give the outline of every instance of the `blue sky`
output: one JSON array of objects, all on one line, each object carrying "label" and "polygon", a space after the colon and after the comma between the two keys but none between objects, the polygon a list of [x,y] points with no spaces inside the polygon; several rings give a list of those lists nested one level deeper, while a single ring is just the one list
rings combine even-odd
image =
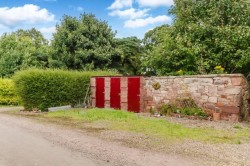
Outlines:
[{"label": "blue sky", "polygon": [[55,25],[58,24],[64,15],[76,16],[77,17],[82,13],[94,13],[98,19],[106,20],[113,30],[117,30],[117,37],[121,37],[136,36],[142,39],[146,31],[163,24],[171,24],[172,20],[171,16],[168,15],[168,11],[171,5],[173,5],[173,0],[0,0],[0,35],[6,32],[11,32],[20,29],[29,29],[34,27],[41,31],[46,38],[50,39],[53,32],[55,32]]}]

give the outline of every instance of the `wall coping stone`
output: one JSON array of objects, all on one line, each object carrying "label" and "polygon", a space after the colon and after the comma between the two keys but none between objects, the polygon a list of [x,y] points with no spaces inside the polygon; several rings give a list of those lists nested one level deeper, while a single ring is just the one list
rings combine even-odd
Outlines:
[{"label": "wall coping stone", "polygon": [[222,77],[240,77],[245,78],[243,74],[212,74],[208,75],[192,75],[176,76],[157,76],[145,77],[145,79],[153,79],[155,78],[160,79],[164,79],[169,78],[167,79],[182,78],[207,78]]}]

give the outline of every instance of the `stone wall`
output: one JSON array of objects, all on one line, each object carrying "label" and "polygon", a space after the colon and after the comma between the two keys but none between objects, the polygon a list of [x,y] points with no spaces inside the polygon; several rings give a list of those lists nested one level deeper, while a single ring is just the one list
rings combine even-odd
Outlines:
[{"label": "stone wall", "polygon": [[[183,76],[175,77],[171,76],[167,77],[146,77],[144,80],[144,89],[143,106],[145,111],[148,111],[152,108],[156,108],[158,104],[165,103],[170,103],[177,99],[187,98],[191,98],[195,101],[198,106],[211,111],[219,110],[221,113],[221,118],[227,120],[238,118],[239,114],[242,117],[247,117],[249,112],[249,103],[250,99],[249,95],[248,84],[244,76],[240,74],[227,74],[225,75],[209,75],[187,76]],[[153,87],[158,84],[158,89]]]}]

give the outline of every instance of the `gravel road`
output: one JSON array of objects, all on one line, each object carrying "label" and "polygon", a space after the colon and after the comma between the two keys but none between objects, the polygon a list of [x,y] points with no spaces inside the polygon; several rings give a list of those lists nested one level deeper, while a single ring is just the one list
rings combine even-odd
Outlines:
[{"label": "gravel road", "polygon": [[[169,154],[164,154],[128,147],[115,142],[108,141],[89,135],[83,131],[69,129],[58,125],[48,124],[41,124],[34,120],[22,117],[13,116],[0,113],[0,166],[60,166],[80,166],[87,165],[85,166],[99,165],[103,166],[107,165],[138,166],[136,165],[147,166],[159,166],[198,165],[198,161],[194,161],[187,157]],[[4,110],[2,107],[0,112]]]},{"label": "gravel road", "polygon": [[0,126],[0,148],[1,146],[0,155],[0,166],[30,166],[34,165],[38,166],[53,165],[67,166],[74,165],[83,165],[94,166],[99,164],[95,160],[93,161],[87,158],[73,152],[72,151],[61,146],[57,146],[45,139],[25,130],[11,124],[11,119],[7,125],[6,122],[1,119]]},{"label": "gravel road", "polygon": [[[42,165],[51,166],[86,166],[98,165],[105,166],[194,166],[250,166],[250,141],[239,144],[209,144],[200,142],[196,142],[191,140],[178,143],[162,144],[143,135],[125,132],[106,130],[96,133],[92,133],[88,130],[72,128],[61,125],[39,121],[39,119],[25,118],[24,116],[10,115],[1,112],[8,111],[4,108],[0,108],[0,162],[0,166],[38,166]],[[191,127],[196,126],[209,126],[217,129],[234,129],[234,124],[223,122],[218,123],[214,122],[204,121],[171,118],[167,120],[178,123]],[[236,124],[249,129],[249,123]],[[152,141],[158,145],[152,144]],[[12,108],[8,110],[13,110]]]}]

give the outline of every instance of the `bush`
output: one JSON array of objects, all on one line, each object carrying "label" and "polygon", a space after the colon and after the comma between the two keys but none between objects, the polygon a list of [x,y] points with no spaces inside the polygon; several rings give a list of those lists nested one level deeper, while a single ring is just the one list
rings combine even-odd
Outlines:
[{"label": "bush", "polygon": [[175,107],[174,105],[168,104],[164,104],[160,105],[159,109],[158,107],[160,115],[170,116],[172,112],[173,113],[174,112],[176,108]]},{"label": "bush", "polygon": [[30,70],[21,71],[15,74],[13,78],[15,85],[17,94],[20,96],[22,104],[26,110],[30,111],[34,109],[38,109],[42,111],[47,111],[49,107],[52,107],[65,105],[69,105],[73,106],[79,103],[82,103],[90,85],[90,76],[114,75],[113,72],[100,71],[86,72],[68,71],[60,70],[48,70],[32,69],[28,69]]},{"label": "bush", "polygon": [[0,77],[0,105],[18,105],[19,101],[17,96],[14,92],[14,85],[12,80],[10,79],[1,79]]},{"label": "bush", "polygon": [[168,116],[172,114],[170,113],[175,113],[190,116],[207,117],[208,117],[208,114],[203,110],[196,105],[195,101],[191,98],[177,98],[175,101],[169,104],[166,104],[164,103],[159,106],[158,107],[158,111],[160,115],[164,115]]},{"label": "bush", "polygon": [[201,109],[199,108],[181,108],[177,110],[176,109],[175,113],[179,113],[184,115],[193,116],[204,117],[208,117],[208,114]]}]

